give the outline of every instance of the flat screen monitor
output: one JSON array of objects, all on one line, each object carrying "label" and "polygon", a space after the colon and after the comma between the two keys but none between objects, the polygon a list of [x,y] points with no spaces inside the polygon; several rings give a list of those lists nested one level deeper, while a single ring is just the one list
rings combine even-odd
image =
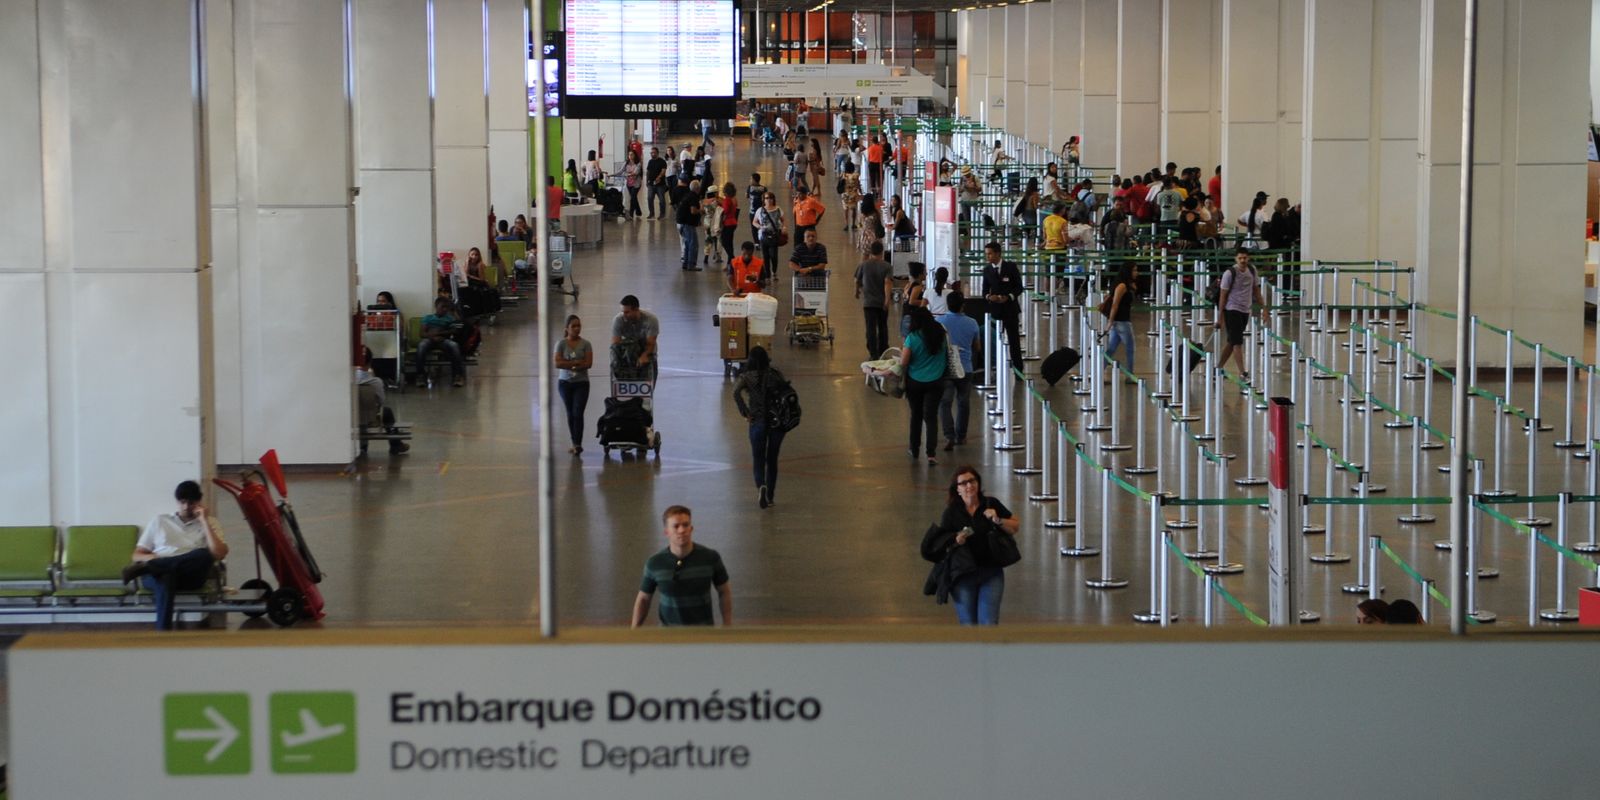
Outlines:
[{"label": "flat screen monitor", "polygon": [[739,93],[739,3],[735,0],[565,0],[565,115],[578,118],[732,118]]},{"label": "flat screen monitor", "polygon": [[528,97],[528,115],[535,116],[538,107],[536,71],[542,63],[546,83],[545,100],[545,114],[550,117],[562,117],[562,100],[564,92],[562,84],[563,64],[561,57],[561,44],[562,38],[559,32],[552,31],[545,34],[546,40],[542,55],[536,55],[530,41],[526,78]]}]

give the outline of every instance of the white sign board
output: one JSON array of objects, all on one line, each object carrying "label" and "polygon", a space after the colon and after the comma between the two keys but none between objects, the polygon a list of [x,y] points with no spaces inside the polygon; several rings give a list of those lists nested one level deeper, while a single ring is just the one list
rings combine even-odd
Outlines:
[{"label": "white sign board", "polygon": [[[9,651],[13,799],[115,797],[280,800],[285,797],[370,798],[650,798],[1165,797],[1433,797],[1451,785],[1477,797],[1592,797],[1593,713],[1571,690],[1592,684],[1600,643],[1595,639],[1465,641],[1370,635],[1384,641],[1180,641],[1137,643],[1089,640],[1093,634],[1010,629],[1001,636],[966,635],[952,626],[918,641],[868,641],[765,644],[690,634],[670,644],[623,644],[628,632],[589,635],[590,643],[532,644],[525,633],[469,631],[381,632],[393,644],[339,645],[335,637],[279,632],[130,637],[128,647],[95,648],[89,636],[60,637],[76,644],[49,648],[50,637],[33,637]],[[1440,687],[1479,684],[1487,675],[1505,678],[1463,703]],[[1384,757],[1371,757],[1376,734]]]},{"label": "white sign board", "polygon": [[741,84],[741,96],[748,99],[802,97],[811,98],[838,97],[932,97],[937,93],[932,77],[913,71],[893,75],[883,67],[871,67],[877,74],[866,73],[856,65],[757,65],[744,66]]}]

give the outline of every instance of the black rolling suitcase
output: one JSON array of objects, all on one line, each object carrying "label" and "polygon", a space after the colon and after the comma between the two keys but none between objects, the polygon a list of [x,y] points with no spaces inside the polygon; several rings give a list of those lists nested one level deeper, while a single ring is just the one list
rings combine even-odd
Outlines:
[{"label": "black rolling suitcase", "polygon": [[1052,388],[1072,369],[1081,361],[1081,354],[1072,347],[1064,347],[1048,355],[1040,365],[1040,374]]},{"label": "black rolling suitcase", "polygon": [[648,430],[653,424],[652,414],[644,406],[642,399],[607,397],[605,401],[605,410],[597,423],[596,434],[601,446],[609,446],[617,443],[648,444],[650,439]]}]

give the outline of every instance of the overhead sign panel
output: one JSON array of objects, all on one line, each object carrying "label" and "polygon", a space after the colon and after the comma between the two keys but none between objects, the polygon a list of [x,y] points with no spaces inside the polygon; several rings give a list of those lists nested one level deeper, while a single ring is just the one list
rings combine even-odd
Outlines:
[{"label": "overhead sign panel", "polygon": [[566,0],[565,113],[569,118],[733,117],[740,77],[738,24],[739,6],[735,0]]},{"label": "overhead sign panel", "polygon": [[828,97],[933,97],[938,90],[930,76],[913,71],[896,74],[885,67],[873,65],[747,65],[744,70],[741,93],[747,98]]}]

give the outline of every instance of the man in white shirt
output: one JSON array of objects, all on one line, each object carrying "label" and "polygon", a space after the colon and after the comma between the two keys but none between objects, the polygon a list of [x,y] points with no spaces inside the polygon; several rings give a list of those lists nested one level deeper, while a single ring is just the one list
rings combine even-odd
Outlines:
[{"label": "man in white shirt", "polygon": [[220,526],[201,503],[203,495],[199,483],[184,480],[176,487],[177,513],[157,515],[146,527],[139,539],[132,555],[132,563],[121,571],[124,582],[139,580],[154,594],[157,614],[156,626],[159,631],[173,628],[175,592],[200,588],[210,574],[213,565],[227,556],[229,549],[223,538]]}]

